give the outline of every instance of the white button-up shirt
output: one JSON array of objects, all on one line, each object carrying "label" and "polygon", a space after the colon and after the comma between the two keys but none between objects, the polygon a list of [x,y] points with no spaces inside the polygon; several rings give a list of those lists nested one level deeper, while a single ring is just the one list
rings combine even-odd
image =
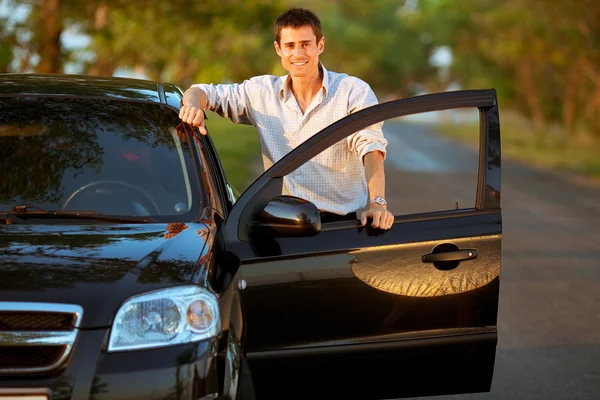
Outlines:
[{"label": "white button-up shirt", "polygon": [[[326,127],[344,117],[359,110],[378,103],[376,96],[368,84],[355,77],[328,71],[321,65],[323,76],[323,86],[303,114],[291,90],[288,75],[279,77],[270,75],[257,76],[238,84],[197,84],[207,95],[209,109],[237,123],[254,125],[257,129],[262,150],[263,165],[266,170],[297,146]],[[382,131],[383,122],[353,134],[332,146],[284,178],[283,193],[311,201],[322,211],[344,214],[359,210],[368,204],[368,189],[362,159],[368,152],[379,150],[385,155],[387,143]]]}]

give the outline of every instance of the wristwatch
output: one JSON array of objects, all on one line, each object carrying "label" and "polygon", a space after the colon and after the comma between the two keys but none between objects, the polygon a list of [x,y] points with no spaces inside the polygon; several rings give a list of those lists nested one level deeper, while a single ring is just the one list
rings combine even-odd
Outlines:
[{"label": "wristwatch", "polygon": [[385,206],[387,205],[387,201],[382,197],[380,196],[378,196],[374,198],[370,201],[370,204],[374,204],[373,203],[377,204],[381,206]]}]

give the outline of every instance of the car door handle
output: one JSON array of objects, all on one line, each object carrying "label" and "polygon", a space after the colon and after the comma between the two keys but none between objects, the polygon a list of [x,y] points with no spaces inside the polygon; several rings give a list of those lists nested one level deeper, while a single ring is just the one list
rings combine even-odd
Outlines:
[{"label": "car door handle", "polygon": [[462,261],[476,258],[478,255],[477,251],[473,249],[462,249],[464,250],[459,250],[443,252],[433,253],[426,254],[422,256],[422,261],[425,263],[434,263],[443,262]]}]

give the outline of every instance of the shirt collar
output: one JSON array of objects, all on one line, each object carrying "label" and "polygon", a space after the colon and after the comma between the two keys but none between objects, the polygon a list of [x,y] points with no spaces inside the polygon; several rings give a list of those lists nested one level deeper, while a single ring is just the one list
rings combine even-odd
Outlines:
[{"label": "shirt collar", "polygon": [[[280,77],[281,86],[279,94],[280,94],[280,99],[283,101],[287,100],[292,94],[290,84],[291,86],[291,79],[289,74]],[[323,74],[322,86],[323,90],[323,97],[326,98],[329,88],[329,79],[328,72],[322,63],[319,60],[319,68],[322,70]]]}]

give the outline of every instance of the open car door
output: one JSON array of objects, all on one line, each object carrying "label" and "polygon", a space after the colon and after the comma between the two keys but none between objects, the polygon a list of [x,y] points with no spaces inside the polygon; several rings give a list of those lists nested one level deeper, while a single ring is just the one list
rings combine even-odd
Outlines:
[{"label": "open car door", "polygon": [[[225,223],[224,238],[226,249],[237,268],[232,287],[239,291],[245,321],[244,348],[258,398],[392,398],[490,391],[496,348],[502,224],[500,201],[501,171],[499,117],[495,90],[478,90],[440,93],[383,103],[357,112],[329,126],[300,145],[257,179],[238,199]],[[474,207],[403,215],[399,211],[389,232],[361,226],[359,221],[321,223],[318,210],[311,203],[281,195],[283,178],[326,149],[356,132],[388,119],[433,111],[469,108],[479,109],[480,129],[478,168]],[[394,185],[389,179],[386,187]]]}]

